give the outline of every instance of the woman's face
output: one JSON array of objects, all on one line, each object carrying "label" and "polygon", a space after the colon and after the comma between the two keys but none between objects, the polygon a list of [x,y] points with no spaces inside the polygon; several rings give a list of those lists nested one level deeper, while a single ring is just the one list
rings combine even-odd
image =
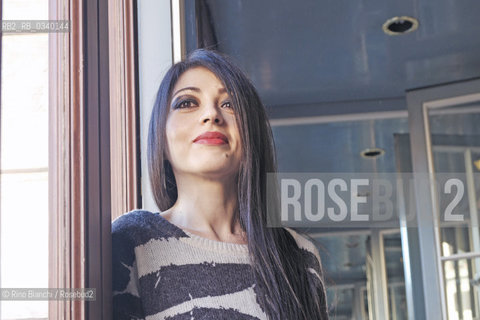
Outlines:
[{"label": "woman's face", "polygon": [[236,116],[229,96],[221,81],[210,71],[203,67],[196,67],[186,71],[182,74],[173,88],[170,107],[166,123],[167,157],[171,164],[176,177],[182,174],[196,174],[217,179],[233,175],[237,173],[240,165],[242,149],[240,135],[236,123]]}]

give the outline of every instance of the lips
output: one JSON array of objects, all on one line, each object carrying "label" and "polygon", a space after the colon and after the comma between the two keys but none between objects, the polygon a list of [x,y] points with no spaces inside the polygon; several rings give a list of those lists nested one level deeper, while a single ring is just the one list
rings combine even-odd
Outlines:
[{"label": "lips", "polygon": [[215,132],[213,131],[211,132],[206,132],[202,134],[195,138],[194,143],[207,144],[215,144],[213,145],[227,144],[228,140],[226,136],[219,132]]}]

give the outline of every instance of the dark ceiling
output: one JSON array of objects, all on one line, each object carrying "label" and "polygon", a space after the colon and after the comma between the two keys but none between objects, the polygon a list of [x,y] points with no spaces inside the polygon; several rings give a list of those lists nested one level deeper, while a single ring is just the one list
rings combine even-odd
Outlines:
[{"label": "dark ceiling", "polygon": [[[364,100],[372,101],[404,98],[406,90],[480,77],[480,2],[472,0],[454,1],[450,0],[385,1],[305,0],[296,1],[278,0],[205,0],[195,2],[187,1],[186,14],[197,17],[187,24],[187,49],[203,46],[214,48],[233,56],[247,72],[257,87],[266,105],[273,107],[289,105],[317,104],[342,101],[357,103]],[[410,16],[419,20],[419,29],[407,34],[392,36],[386,35],[382,29],[383,22],[395,16]],[[383,108],[387,110],[399,107],[386,103]]]}]

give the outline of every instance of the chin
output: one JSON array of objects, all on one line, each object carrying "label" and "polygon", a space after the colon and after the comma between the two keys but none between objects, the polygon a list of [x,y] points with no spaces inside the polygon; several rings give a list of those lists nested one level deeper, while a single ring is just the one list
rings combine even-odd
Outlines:
[{"label": "chin", "polygon": [[222,175],[228,175],[232,173],[231,166],[223,166],[219,167],[218,165],[216,166],[207,166],[199,168],[197,168],[196,172],[198,172],[199,174],[203,174]]},{"label": "chin", "polygon": [[226,177],[234,175],[236,171],[231,169],[234,167],[234,164],[229,162],[220,165],[217,163],[209,165],[195,166],[192,171],[206,177],[219,178],[226,178]]}]

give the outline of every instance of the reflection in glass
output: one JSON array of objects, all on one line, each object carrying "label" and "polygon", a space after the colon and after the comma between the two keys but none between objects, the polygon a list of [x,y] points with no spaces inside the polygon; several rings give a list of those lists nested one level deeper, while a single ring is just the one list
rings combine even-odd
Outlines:
[{"label": "reflection in glass", "polygon": [[442,260],[444,287],[448,319],[478,319],[479,315],[478,305],[479,301],[477,274],[480,268],[480,258],[465,259],[465,254],[480,253],[480,240],[478,211],[480,206],[479,196],[480,192],[480,185],[479,176],[480,164],[476,166],[476,162],[480,157],[480,107],[477,103],[429,110],[428,122],[430,134],[433,170],[437,178],[442,175],[448,175],[461,181],[464,187],[464,193],[451,213],[464,218],[462,222],[447,221],[448,206],[454,199],[455,194],[445,194],[439,185],[435,191],[440,229],[439,233],[440,249]]},{"label": "reflection in glass", "polygon": [[479,313],[478,310],[478,287],[473,287],[470,281],[473,277],[474,272],[473,267],[473,260],[464,260],[444,261],[443,267],[444,269],[445,286],[447,305],[448,319],[477,319]]},{"label": "reflection in glass", "polygon": [[329,288],[327,294],[327,298],[332,308],[331,311],[330,318],[334,320],[350,320],[352,319],[365,320],[369,319],[368,314],[368,301],[367,290],[364,284],[358,284],[356,285],[335,286]]},{"label": "reflection in glass", "polygon": [[401,240],[401,237],[399,232],[388,234],[384,234],[383,238],[384,244],[384,252],[387,280],[387,284],[389,299],[389,311],[390,319],[408,319],[408,312],[406,300],[406,296],[404,276],[403,260]]},{"label": "reflection in glass", "polygon": [[331,319],[368,319],[368,306],[364,305],[368,302],[366,291],[367,280],[365,264],[366,262],[366,248],[367,234],[362,234],[346,233],[346,234],[327,236],[329,235],[322,236],[315,239],[321,249],[320,254],[323,262],[323,266],[327,279],[327,297],[331,314]]}]

